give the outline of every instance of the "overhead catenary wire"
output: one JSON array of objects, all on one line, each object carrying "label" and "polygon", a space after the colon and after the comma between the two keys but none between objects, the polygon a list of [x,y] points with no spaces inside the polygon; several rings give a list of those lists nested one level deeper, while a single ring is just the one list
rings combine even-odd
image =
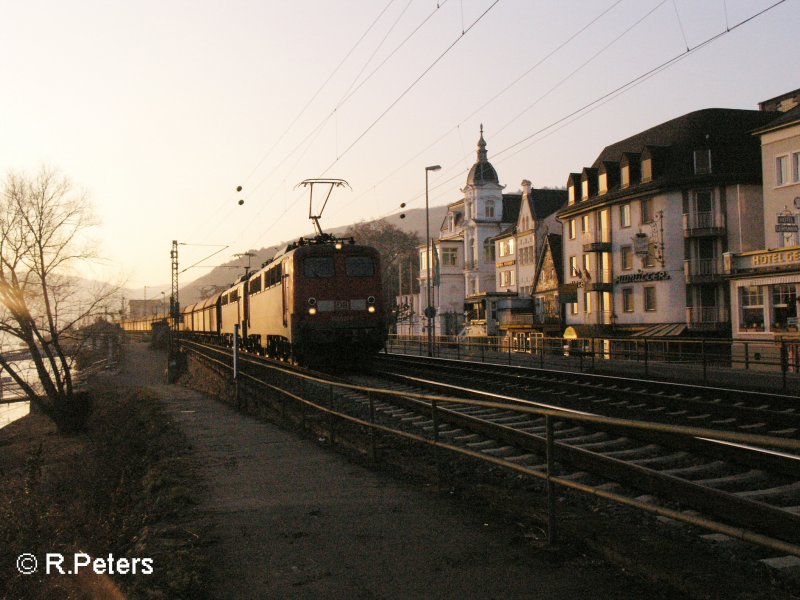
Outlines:
[{"label": "overhead catenary wire", "polygon": [[[526,142],[560,125],[559,129],[567,125],[609,101],[627,92],[645,81],[709,45],[722,37],[780,5],[787,0],[779,0],[773,4],[743,20],[710,37],[687,50],[667,60],[608,92],[583,105],[577,109],[498,151],[493,153],[493,160],[499,164],[515,155],[502,156],[508,152]],[[458,179],[463,178],[468,169],[460,170],[450,177],[437,183],[430,188],[429,193],[437,190]],[[406,201],[407,206],[419,199],[420,195],[416,195],[411,199]],[[522,150],[548,136],[543,136]]]}]

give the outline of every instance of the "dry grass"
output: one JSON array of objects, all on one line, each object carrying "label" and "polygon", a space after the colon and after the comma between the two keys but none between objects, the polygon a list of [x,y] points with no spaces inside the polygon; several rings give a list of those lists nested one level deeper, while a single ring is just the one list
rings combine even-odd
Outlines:
[{"label": "dry grass", "polygon": [[[95,389],[95,409],[86,432],[75,436],[61,436],[44,416],[33,414],[0,431],[0,479],[5,483],[0,491],[0,547],[4,548],[0,562],[0,598],[202,598],[202,532],[189,531],[185,526],[193,504],[193,477],[184,438],[162,411],[157,401],[142,390],[117,392],[111,389]],[[15,557],[24,552],[35,554],[42,566],[46,552],[71,555],[82,551],[94,557],[152,557],[155,569],[152,575],[97,576],[85,571],[79,576],[38,574],[24,576],[17,573]]]}]

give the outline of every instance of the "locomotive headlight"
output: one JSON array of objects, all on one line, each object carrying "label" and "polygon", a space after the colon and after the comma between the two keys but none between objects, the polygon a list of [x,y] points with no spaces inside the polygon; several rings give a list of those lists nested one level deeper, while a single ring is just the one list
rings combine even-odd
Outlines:
[{"label": "locomotive headlight", "polygon": [[374,305],[370,305],[368,308],[368,312],[370,313],[374,313],[376,312],[376,308]]},{"label": "locomotive headlight", "polygon": [[308,314],[311,315],[316,315],[317,313],[317,308],[313,306],[308,309]]}]

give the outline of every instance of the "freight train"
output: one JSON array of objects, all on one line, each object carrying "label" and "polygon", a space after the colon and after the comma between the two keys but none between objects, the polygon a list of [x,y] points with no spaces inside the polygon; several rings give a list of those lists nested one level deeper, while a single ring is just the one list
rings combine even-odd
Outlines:
[{"label": "freight train", "polygon": [[301,239],[288,245],[256,272],[245,275],[229,288],[207,299],[183,308],[179,331],[186,336],[238,346],[248,351],[303,364],[357,362],[380,351],[387,340],[387,327],[381,281],[380,257],[376,249],[355,243],[352,238],[338,238],[321,232],[315,237]]}]

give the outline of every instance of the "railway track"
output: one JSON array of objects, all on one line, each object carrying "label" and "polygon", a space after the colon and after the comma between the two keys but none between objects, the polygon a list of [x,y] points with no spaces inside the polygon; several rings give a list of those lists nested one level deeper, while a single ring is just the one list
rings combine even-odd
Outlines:
[{"label": "railway track", "polygon": [[428,373],[438,381],[484,391],[513,394],[523,399],[535,401],[545,398],[563,408],[588,411],[617,417],[712,428],[721,431],[741,431],[791,439],[800,439],[800,397],[788,395],[602,375],[568,372],[441,359],[382,354],[376,361],[376,367],[382,371],[406,373]]},{"label": "railway track", "polygon": [[[669,424],[631,429],[624,420],[590,416],[598,413],[571,408],[563,409],[517,395],[501,394],[421,377],[419,365],[413,376],[399,373],[395,362],[392,374],[351,375],[345,379],[350,386],[331,391],[343,381],[307,373],[301,390],[307,399],[363,422],[368,421],[385,429],[405,430],[445,448],[457,449],[507,467],[543,477],[546,471],[547,429],[552,428],[556,483],[660,514],[664,514],[772,548],[778,552],[800,555],[800,461],[791,453],[800,447],[793,438],[738,433],[751,444],[714,443],[701,436],[676,435]],[[265,366],[262,358],[241,356],[242,369],[254,372]],[[768,441],[784,450],[763,450]],[[696,427],[697,432],[713,433]]]}]

